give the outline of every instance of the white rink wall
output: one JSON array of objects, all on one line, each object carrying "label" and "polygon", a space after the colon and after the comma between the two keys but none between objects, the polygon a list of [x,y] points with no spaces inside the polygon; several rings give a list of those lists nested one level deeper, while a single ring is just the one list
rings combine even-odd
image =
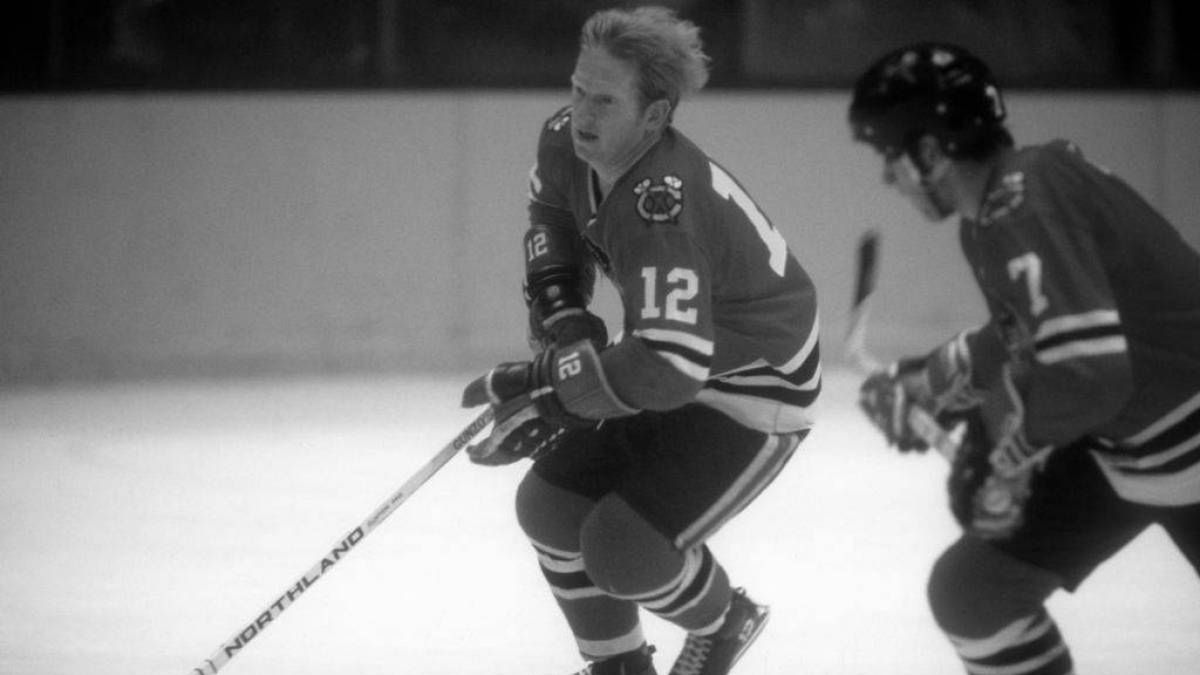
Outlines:
[{"label": "white rink wall", "polygon": [[[123,95],[0,98],[0,383],[260,373],[470,369],[522,354],[524,328],[519,289],[526,178],[539,125],[564,99],[558,92],[516,93],[459,91],[438,93]],[[958,255],[954,226],[928,227],[898,197],[879,187],[880,163],[867,148],[851,144],[844,119],[844,92],[711,92],[683,105],[676,124],[738,176],[785,236],[820,288],[827,355],[835,360],[851,286],[852,249],[859,232],[873,225],[884,229],[881,281],[871,342],[885,356],[922,348],[983,315],[977,294]],[[1164,94],[1017,94],[1008,98],[1013,130],[1022,144],[1066,137],[1129,181],[1176,223],[1194,246],[1200,240],[1200,96]],[[598,305],[607,318],[619,316],[605,288]]]}]

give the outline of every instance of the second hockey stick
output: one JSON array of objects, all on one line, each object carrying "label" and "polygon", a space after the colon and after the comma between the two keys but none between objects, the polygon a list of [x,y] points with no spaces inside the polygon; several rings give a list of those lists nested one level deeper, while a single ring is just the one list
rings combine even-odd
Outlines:
[{"label": "second hockey stick", "polygon": [[489,406],[453,439],[372,512],[368,518],[345,534],[322,558],[280,594],[252,620],[218,647],[214,653],[199,666],[190,671],[190,675],[214,675],[259,634],[302,594],[359,544],[362,540],[447,463],[493,420],[493,409]]},{"label": "second hockey stick", "polygon": [[[880,362],[871,355],[865,346],[867,321],[878,274],[879,234],[876,230],[869,230],[861,236],[856,252],[855,271],[855,287],[844,345],[844,356],[862,372],[869,373],[882,368]],[[923,408],[914,405],[909,408],[906,421],[910,429],[935,450],[952,463],[960,443],[936,421],[933,415]]]}]

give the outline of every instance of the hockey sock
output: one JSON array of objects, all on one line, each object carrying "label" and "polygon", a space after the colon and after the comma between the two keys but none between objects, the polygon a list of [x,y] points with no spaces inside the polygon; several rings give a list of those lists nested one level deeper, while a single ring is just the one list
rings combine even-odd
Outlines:
[{"label": "hockey sock", "polygon": [[637,649],[646,642],[638,618],[637,605],[631,601],[615,598],[594,585],[585,570],[581,553],[550,549],[543,544],[535,544],[539,564],[555,598],[575,637],[581,655],[588,660],[598,660]]},{"label": "hockey sock", "polygon": [[1007,675],[1069,675],[1074,671],[1070,653],[1056,625],[1047,612],[1043,609],[1033,615],[1017,620],[991,635],[980,638],[967,638],[948,635],[951,641],[967,669],[971,673],[1003,673]]},{"label": "hockey sock", "polygon": [[689,550],[684,556],[682,567],[674,577],[654,590],[630,597],[648,611],[695,634],[708,634],[716,632],[720,627],[732,596],[732,591],[727,574],[715,559],[706,545]]}]

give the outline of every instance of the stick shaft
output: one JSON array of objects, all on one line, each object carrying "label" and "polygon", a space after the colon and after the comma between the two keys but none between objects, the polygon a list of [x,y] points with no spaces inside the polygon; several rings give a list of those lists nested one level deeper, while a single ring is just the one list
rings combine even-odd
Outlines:
[{"label": "stick shaft", "polygon": [[[879,236],[875,230],[868,230],[861,238],[857,251],[854,294],[844,345],[844,355],[860,372],[867,373],[879,370],[883,366],[866,348],[866,332],[871,302],[875,289],[878,272]],[[939,424],[934,416],[925,409],[915,405],[910,407],[907,416],[907,424],[917,435],[952,463],[960,444]]]},{"label": "stick shaft", "polygon": [[365,520],[345,534],[326,554],[280,594],[251,621],[219,646],[205,662],[191,671],[192,675],[214,675],[259,634],[302,594],[359,544],[364,538],[445,465],[493,420],[493,409],[488,407],[381,504]]}]

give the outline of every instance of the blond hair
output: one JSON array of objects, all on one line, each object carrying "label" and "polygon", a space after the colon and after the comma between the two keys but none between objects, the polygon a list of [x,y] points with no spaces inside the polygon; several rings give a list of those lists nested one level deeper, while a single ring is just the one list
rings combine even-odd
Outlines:
[{"label": "blond hair", "polygon": [[699,91],[707,83],[709,58],[704,52],[698,26],[689,21],[678,18],[673,10],[654,5],[629,10],[613,9],[597,12],[588,19],[581,30],[580,49],[601,48],[614,58],[631,63],[637,72],[643,106],[660,99],[667,99],[673,112],[681,98]]}]

